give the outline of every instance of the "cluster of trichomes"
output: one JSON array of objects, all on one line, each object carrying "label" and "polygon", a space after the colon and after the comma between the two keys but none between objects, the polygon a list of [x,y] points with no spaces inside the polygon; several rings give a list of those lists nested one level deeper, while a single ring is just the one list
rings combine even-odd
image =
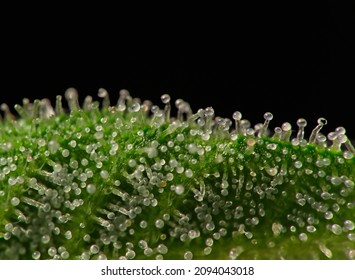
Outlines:
[{"label": "cluster of trichomes", "polygon": [[64,93],[70,110],[66,113],[62,106],[62,97],[58,95],[54,109],[47,99],[30,102],[25,98],[22,106],[14,106],[20,117],[16,119],[5,103],[1,106],[5,119],[0,122],[0,259],[255,259],[355,259],[355,193],[354,189],[355,171],[354,148],[346,137],[344,128],[340,127],[326,136],[320,131],[327,121],[322,117],[307,141],[304,137],[306,119],[298,119],[295,134],[289,122],[270,132],[269,123],[274,116],[270,113],[264,113],[264,123],[253,126],[238,112],[233,113],[233,119],[215,117],[211,107],[193,112],[188,103],[180,99],[176,100],[177,116],[172,118],[169,94],[161,96],[163,108],[130,96],[127,90],[121,90],[117,105],[111,106],[107,90],[99,89],[102,104],[88,96],[80,108],[76,89],[70,88]]}]

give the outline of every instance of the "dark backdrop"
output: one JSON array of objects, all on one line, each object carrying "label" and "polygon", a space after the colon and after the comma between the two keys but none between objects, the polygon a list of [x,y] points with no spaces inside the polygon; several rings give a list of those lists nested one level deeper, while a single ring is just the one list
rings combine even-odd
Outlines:
[{"label": "dark backdrop", "polygon": [[192,12],[187,8],[162,12],[158,9],[153,14],[143,9],[139,12],[135,10],[127,16],[125,10],[114,10],[112,15],[104,13],[100,10],[88,12],[86,8],[67,7],[61,10],[48,7],[47,13],[37,10],[29,12],[26,7],[15,7],[2,25],[1,78],[0,101],[8,103],[12,109],[15,103],[21,103],[24,96],[31,99],[48,97],[54,102],[56,95],[61,94],[69,87],[78,88],[81,102],[85,95],[93,95],[96,99],[97,90],[102,87],[108,90],[113,102],[117,101],[118,91],[123,88],[128,89],[133,96],[151,100],[160,104],[160,94],[169,93],[173,99],[181,98],[189,102],[194,111],[201,107],[213,106],[217,115],[230,118],[235,110],[241,111],[244,117],[255,123],[263,121],[263,112],[270,111],[275,115],[271,126],[280,126],[285,120],[294,124],[300,116],[308,120],[307,132],[308,136],[319,117],[324,117],[329,121],[323,132],[330,132],[338,126],[345,126],[350,137],[355,139],[354,120],[354,45],[352,41],[354,27],[350,5],[329,1],[322,1],[320,5],[308,6],[255,6],[239,8],[227,7],[206,12],[203,8]]}]

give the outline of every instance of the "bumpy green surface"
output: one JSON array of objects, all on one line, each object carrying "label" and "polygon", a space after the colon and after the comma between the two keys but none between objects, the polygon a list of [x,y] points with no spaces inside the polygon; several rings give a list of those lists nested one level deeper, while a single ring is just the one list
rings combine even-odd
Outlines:
[{"label": "bumpy green surface", "polygon": [[152,118],[142,111],[90,108],[90,110],[74,110],[70,113],[44,118],[21,118],[15,121],[3,121],[0,126],[0,259],[197,259],[355,259],[355,194],[354,190],[355,160],[351,155],[310,144],[293,145],[289,142],[265,137],[235,135],[218,128],[209,136],[203,133],[203,126],[194,121],[170,122]]}]

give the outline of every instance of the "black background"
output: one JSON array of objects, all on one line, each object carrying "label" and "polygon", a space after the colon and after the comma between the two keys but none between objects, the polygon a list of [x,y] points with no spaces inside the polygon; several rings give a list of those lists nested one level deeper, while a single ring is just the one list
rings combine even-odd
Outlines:
[{"label": "black background", "polygon": [[6,102],[12,108],[26,96],[31,99],[49,97],[54,104],[55,95],[62,94],[69,87],[75,87],[79,92],[81,102],[87,94],[97,99],[97,90],[102,87],[109,91],[112,103],[116,103],[120,89],[128,89],[132,96],[150,100],[161,105],[160,94],[169,93],[173,100],[181,98],[189,102],[193,110],[213,106],[217,115],[231,118],[234,111],[238,110],[253,123],[263,122],[263,113],[270,110],[275,116],[270,126],[279,126],[287,120],[296,127],[297,118],[304,117],[309,121],[305,132],[309,135],[319,117],[325,117],[329,122],[322,132],[326,133],[344,125],[350,138],[355,138],[354,121],[354,45],[352,41],[354,28],[351,6],[339,1],[321,1],[318,5],[298,6],[292,3],[287,6],[261,6],[254,2],[248,7],[202,6],[195,10],[190,7],[144,7],[138,6],[130,10],[114,7],[99,8],[95,5],[76,7],[28,7],[20,6],[3,11],[2,37],[0,102]]}]

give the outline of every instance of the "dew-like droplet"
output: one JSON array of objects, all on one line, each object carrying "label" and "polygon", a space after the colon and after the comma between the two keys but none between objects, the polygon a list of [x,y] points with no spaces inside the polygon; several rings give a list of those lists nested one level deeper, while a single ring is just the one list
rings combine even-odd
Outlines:
[{"label": "dew-like droplet", "polygon": [[355,227],[354,222],[353,222],[350,220],[345,220],[344,223],[344,228],[351,231],[354,230]]},{"label": "dew-like droplet", "polygon": [[52,257],[57,253],[57,249],[54,247],[50,247],[48,250],[48,255]]},{"label": "dew-like droplet", "polygon": [[144,240],[140,240],[138,243],[139,248],[144,249],[148,248],[148,245],[146,241]]},{"label": "dew-like droplet", "polygon": [[185,189],[183,185],[177,185],[175,188],[175,193],[179,195],[182,195],[183,194]]},{"label": "dew-like droplet", "polygon": [[41,257],[41,253],[38,251],[36,251],[32,253],[32,258],[35,260],[37,260]]},{"label": "dew-like droplet", "polygon": [[273,168],[265,168],[265,171],[271,176],[275,176],[276,175],[278,170],[277,169],[276,167],[271,167]]},{"label": "dew-like droplet", "polygon": [[165,223],[164,222],[162,219],[157,219],[155,222],[155,224],[156,228],[160,229],[163,228]]},{"label": "dew-like droplet", "polygon": [[44,245],[45,244],[49,243],[50,239],[50,236],[48,235],[44,235],[41,237],[41,241]]},{"label": "dew-like droplet", "polygon": [[204,248],[203,252],[205,256],[206,254],[206,256],[210,254],[211,254],[212,250],[212,248],[210,247],[206,247],[207,248]]},{"label": "dew-like droplet", "polygon": [[353,188],[355,184],[354,183],[352,180],[348,179],[347,178],[344,182],[344,185],[349,188]]},{"label": "dew-like droplet", "polygon": [[301,233],[299,234],[299,238],[302,242],[306,242],[308,239],[308,237],[306,233]]},{"label": "dew-like droplet", "polygon": [[60,255],[61,258],[65,260],[69,258],[70,256],[69,252],[67,251],[63,251]]},{"label": "dew-like droplet", "polygon": [[[16,178],[12,177],[11,176],[8,180],[8,182],[10,186],[14,186],[15,185],[17,181],[16,182]],[[4,169],[4,170],[7,169],[10,173],[10,168],[9,170],[6,166]],[[14,206],[16,206],[15,204]]]},{"label": "dew-like droplet", "polygon": [[86,251],[82,253],[80,257],[81,257],[81,260],[89,260],[90,258],[90,253],[87,251]]},{"label": "dew-like droplet", "polygon": [[330,211],[326,211],[324,214],[325,219],[330,220],[333,218],[333,213]]},{"label": "dew-like droplet", "polygon": [[352,159],[354,154],[352,152],[348,151],[344,151],[343,153],[343,157],[346,159]]},{"label": "dew-like droplet", "polygon": [[109,175],[108,171],[104,170],[100,171],[100,176],[104,179],[108,179]]},{"label": "dew-like droplet", "polygon": [[88,185],[87,185],[86,189],[89,194],[91,194],[95,193],[96,189],[95,185],[91,184],[90,184]]},{"label": "dew-like droplet", "polygon": [[212,238],[207,238],[205,242],[206,246],[212,247],[210,246],[212,246],[214,242]]},{"label": "dew-like droplet", "polygon": [[90,253],[93,254],[97,254],[99,251],[99,247],[98,246],[94,244],[94,246],[93,244],[90,248]]},{"label": "dew-like droplet", "polygon": [[19,198],[15,197],[14,196],[11,200],[11,204],[14,206],[18,206],[20,202]]},{"label": "dew-like droplet", "polygon": [[144,229],[146,228],[148,224],[147,223],[145,220],[142,220],[139,225],[140,225],[141,228]]},{"label": "dew-like droplet", "polygon": [[61,171],[62,170],[62,166],[59,164],[55,164],[53,168],[54,172],[58,172],[57,173]]},{"label": "dew-like droplet", "polygon": [[90,242],[91,238],[92,237],[88,234],[85,234],[83,238],[84,241],[86,242]]},{"label": "dew-like droplet", "polygon": [[14,228],[12,223],[7,223],[5,226],[5,230],[9,232],[11,232],[13,229]]},{"label": "dew-like droplet", "polygon": [[336,224],[333,224],[331,227],[331,231],[336,235],[340,235],[342,233],[342,229],[340,225]]},{"label": "dew-like droplet", "polygon": [[148,248],[144,249],[144,255],[147,256],[151,256],[153,254],[153,250],[151,248]]},{"label": "dew-like droplet", "polygon": [[189,178],[193,177],[193,171],[190,169],[186,169],[185,174],[186,177]]},{"label": "dew-like droplet", "polygon": [[184,254],[184,259],[187,260],[191,260],[193,257],[193,253],[190,251],[186,251]]},{"label": "dew-like droplet", "polygon": [[159,244],[157,247],[157,251],[161,254],[165,254],[169,251],[168,250],[167,246],[163,244]]},{"label": "dew-like droplet", "polygon": [[313,226],[307,226],[306,228],[308,232],[312,233],[316,231],[316,228]]},{"label": "dew-like droplet", "polygon": [[302,163],[301,161],[296,161],[295,160],[294,165],[297,169],[301,168],[303,164]]},{"label": "dew-like droplet", "polygon": [[72,233],[69,229],[68,231],[66,231],[64,235],[67,240],[68,238],[68,240],[72,238]]},{"label": "dew-like droplet", "polygon": [[68,149],[64,149],[62,152],[62,156],[66,158],[70,155],[70,153]]}]

